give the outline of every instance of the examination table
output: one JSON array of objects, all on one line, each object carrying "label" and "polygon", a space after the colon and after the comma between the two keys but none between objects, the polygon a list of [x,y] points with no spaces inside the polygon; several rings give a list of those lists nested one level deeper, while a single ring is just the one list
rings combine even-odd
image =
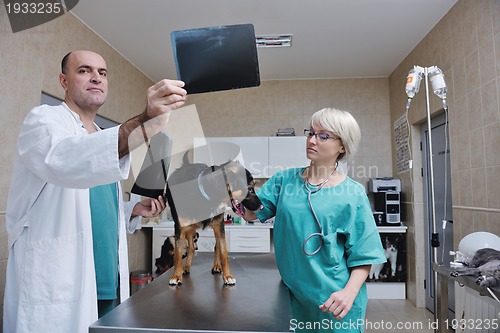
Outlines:
[{"label": "examination table", "polygon": [[236,280],[236,286],[224,286],[221,275],[212,275],[213,253],[198,253],[194,256],[190,274],[183,277],[182,286],[169,286],[168,282],[173,273],[173,268],[167,271],[109,313],[98,320],[89,329],[89,333],[133,332],[137,333],[154,332],[228,332],[232,331],[245,332],[290,332],[291,309],[288,289],[282,282],[275,263],[274,254],[229,254],[230,269]]}]

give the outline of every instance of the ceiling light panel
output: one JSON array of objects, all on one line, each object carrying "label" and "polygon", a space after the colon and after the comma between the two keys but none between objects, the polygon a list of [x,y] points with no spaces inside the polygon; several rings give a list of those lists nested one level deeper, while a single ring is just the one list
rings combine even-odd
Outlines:
[{"label": "ceiling light panel", "polygon": [[286,47],[290,47],[292,44],[292,35],[290,34],[284,34],[282,35],[257,35],[256,38],[256,44],[258,48],[267,48]]}]

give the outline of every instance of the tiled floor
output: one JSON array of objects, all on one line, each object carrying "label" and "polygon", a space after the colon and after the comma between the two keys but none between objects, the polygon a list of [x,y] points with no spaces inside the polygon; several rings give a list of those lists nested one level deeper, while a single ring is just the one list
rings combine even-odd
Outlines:
[{"label": "tiled floor", "polygon": [[431,312],[424,308],[417,308],[410,302],[406,300],[374,300],[369,300],[366,314],[365,333],[433,333],[435,324],[434,317]]}]

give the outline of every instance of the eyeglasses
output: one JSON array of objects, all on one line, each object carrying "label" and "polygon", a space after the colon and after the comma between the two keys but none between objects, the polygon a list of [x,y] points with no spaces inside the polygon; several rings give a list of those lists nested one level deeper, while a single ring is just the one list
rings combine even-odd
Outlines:
[{"label": "eyeglasses", "polygon": [[340,140],[340,137],[336,136],[330,136],[329,134],[325,133],[316,133],[311,129],[304,129],[304,135],[308,138],[315,136],[318,141],[321,142],[325,142],[330,139],[333,140]]}]

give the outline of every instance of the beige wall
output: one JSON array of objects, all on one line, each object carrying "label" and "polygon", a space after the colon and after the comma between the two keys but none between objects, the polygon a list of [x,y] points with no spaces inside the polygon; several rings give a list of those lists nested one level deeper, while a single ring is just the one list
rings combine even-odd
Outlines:
[{"label": "beige wall", "polygon": [[[500,231],[500,115],[499,99],[500,85],[500,0],[460,0],[395,70],[390,76],[391,121],[397,120],[404,112],[406,100],[404,88],[408,71],[416,65],[425,67],[435,65],[441,68],[444,72],[449,91],[447,99],[449,107],[450,155],[451,160],[454,232],[454,249],[458,249],[458,242],[467,234],[477,231],[488,231],[498,235]],[[409,172],[400,176],[403,181],[403,190],[407,195],[406,211],[415,211],[408,221],[409,230],[408,245],[409,273],[408,298],[418,306],[425,306],[423,283],[425,277],[424,254],[426,250],[424,245],[422,180],[420,176],[421,154],[419,150],[420,134],[420,123],[426,119],[425,94],[422,83],[421,91],[412,103],[409,115],[413,135],[412,144],[414,155],[414,185],[412,189]],[[441,108],[439,99],[432,94],[430,110],[434,113]]]},{"label": "beige wall", "polygon": [[[32,107],[39,105],[42,91],[63,99],[63,91],[59,84],[60,61],[65,54],[74,49],[91,49],[103,55],[107,62],[109,71],[110,91],[107,102],[100,112],[103,116],[121,122],[144,110],[145,104],[145,92],[152,82],[70,14],[65,15],[53,21],[23,32],[12,33],[4,7],[0,5],[0,72],[2,73],[0,83],[1,98],[0,111],[0,275],[0,313],[3,313],[3,300],[5,280],[5,271],[8,254],[5,224],[6,196],[10,182],[15,145],[21,122]],[[142,231],[129,236],[131,270],[149,268],[150,256],[145,250],[147,241],[146,233]]]}]

